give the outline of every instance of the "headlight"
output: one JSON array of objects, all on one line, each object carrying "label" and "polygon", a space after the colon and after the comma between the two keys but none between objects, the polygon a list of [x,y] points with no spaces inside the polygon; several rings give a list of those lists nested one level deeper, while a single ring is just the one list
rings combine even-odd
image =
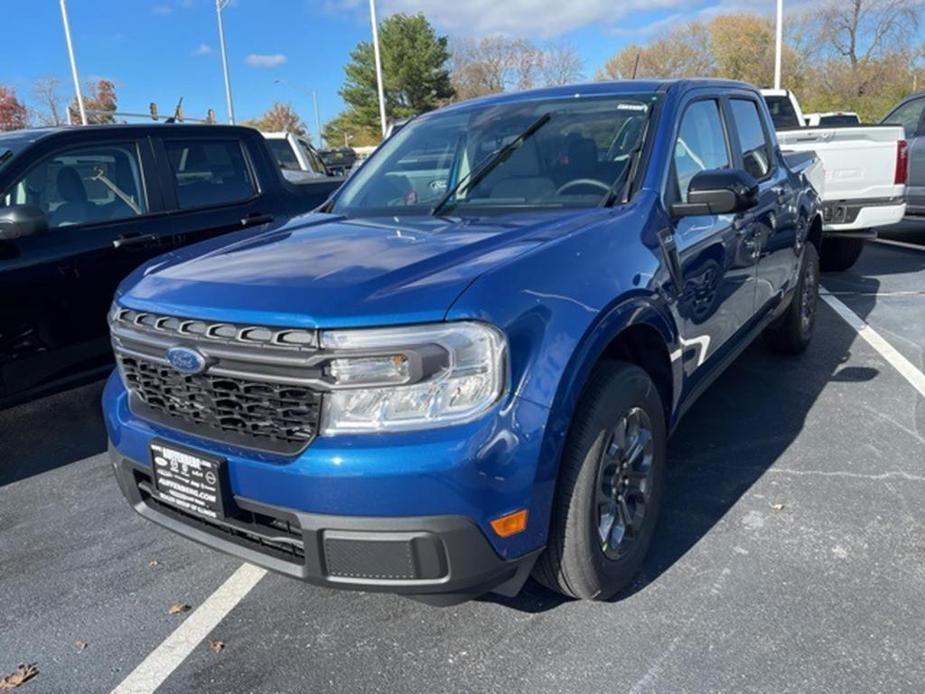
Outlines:
[{"label": "headlight", "polygon": [[324,397],[322,433],[372,432],[431,428],[470,420],[481,414],[497,401],[505,385],[506,343],[501,331],[481,323],[461,322],[396,328],[326,331],[321,336],[321,348],[336,351],[336,356],[326,367],[326,377],[333,389]]}]

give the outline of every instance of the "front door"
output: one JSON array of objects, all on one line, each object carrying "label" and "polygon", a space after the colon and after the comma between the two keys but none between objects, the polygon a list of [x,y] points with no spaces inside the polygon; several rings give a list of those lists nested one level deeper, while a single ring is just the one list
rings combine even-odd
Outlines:
[{"label": "front door", "polygon": [[[752,229],[743,215],[688,215],[673,222],[673,238],[681,263],[682,286],[678,294],[677,309],[685,372],[691,375],[702,366],[722,355],[733,335],[750,320],[754,312],[755,267],[751,238]],[[732,152],[719,101],[713,98],[696,100],[686,105],[676,138],[666,194],[666,203],[686,202],[690,180],[701,171],[733,167]]]},{"label": "front door", "polygon": [[30,166],[0,195],[0,205],[30,204],[42,210],[48,222],[48,232],[0,243],[0,293],[4,298],[0,312],[0,399],[18,396],[105,369],[111,362],[106,315],[118,283],[136,266],[165,249],[155,231],[161,224],[145,185],[142,161],[147,159],[146,140],[122,139],[56,148]]}]

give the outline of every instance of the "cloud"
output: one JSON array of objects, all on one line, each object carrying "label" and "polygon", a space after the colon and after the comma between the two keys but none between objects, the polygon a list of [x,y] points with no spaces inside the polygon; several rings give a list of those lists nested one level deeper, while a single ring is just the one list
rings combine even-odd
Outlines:
[{"label": "cloud", "polygon": [[172,14],[173,10],[173,6],[163,4],[159,5],[155,5],[152,9],[153,14],[164,16]]},{"label": "cloud", "polygon": [[[475,35],[498,34],[550,39],[580,28],[595,25],[608,29],[614,35],[628,35],[651,34],[646,25],[638,26],[638,18],[670,14],[670,21],[660,20],[658,29],[701,16],[708,17],[725,12],[748,11],[768,14],[773,11],[773,0],[710,0],[705,7],[692,8],[689,0],[574,0],[555,2],[551,0],[469,0],[465,2],[448,2],[444,0],[378,0],[379,19],[397,12],[412,13],[422,12],[443,31],[455,35]],[[329,12],[349,12],[366,15],[366,3],[359,0],[325,0],[324,9]],[[789,3],[788,12],[816,3],[821,0],[794,0]],[[632,29],[626,26],[627,18],[637,18]]]},{"label": "cloud", "polygon": [[262,68],[271,68],[279,66],[287,62],[287,57],[283,54],[249,54],[245,59],[245,63],[251,67]]},{"label": "cloud", "polygon": [[214,52],[213,48],[209,45],[204,43],[200,43],[193,52],[193,56],[205,56],[210,55]]}]

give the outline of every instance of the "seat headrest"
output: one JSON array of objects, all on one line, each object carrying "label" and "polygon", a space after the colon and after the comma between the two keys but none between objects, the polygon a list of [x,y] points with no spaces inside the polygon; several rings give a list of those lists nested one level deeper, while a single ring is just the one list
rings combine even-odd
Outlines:
[{"label": "seat headrest", "polygon": [[57,175],[57,188],[60,198],[66,202],[71,203],[85,203],[88,199],[85,187],[81,178],[76,169],[70,166],[64,166],[59,171]]}]

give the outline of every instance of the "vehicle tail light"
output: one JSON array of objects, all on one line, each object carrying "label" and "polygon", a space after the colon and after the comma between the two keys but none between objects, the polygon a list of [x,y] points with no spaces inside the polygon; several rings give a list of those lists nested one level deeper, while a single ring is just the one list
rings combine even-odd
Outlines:
[{"label": "vehicle tail light", "polygon": [[909,161],[908,156],[908,145],[906,140],[900,139],[897,143],[897,153],[895,167],[894,184],[904,184],[907,182]]}]

